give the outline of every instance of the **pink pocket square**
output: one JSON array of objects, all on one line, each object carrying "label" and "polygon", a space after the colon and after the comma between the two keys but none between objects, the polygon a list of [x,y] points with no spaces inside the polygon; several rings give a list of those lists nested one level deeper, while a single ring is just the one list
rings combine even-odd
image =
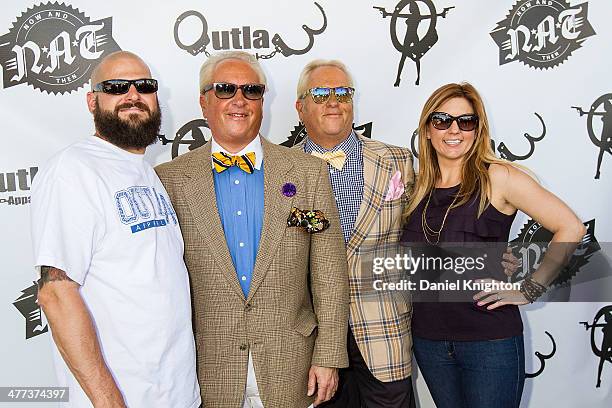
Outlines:
[{"label": "pink pocket square", "polygon": [[401,179],[401,172],[397,170],[391,179],[389,183],[389,189],[385,197],[384,201],[390,201],[395,200],[401,197],[405,190],[404,185]]}]

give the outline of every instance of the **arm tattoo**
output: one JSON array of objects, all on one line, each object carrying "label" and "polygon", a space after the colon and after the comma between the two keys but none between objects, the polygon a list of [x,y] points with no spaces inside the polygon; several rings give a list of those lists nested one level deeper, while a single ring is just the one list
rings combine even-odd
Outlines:
[{"label": "arm tattoo", "polygon": [[53,267],[47,266],[41,266],[40,272],[41,276],[38,282],[38,290],[41,290],[46,283],[53,281],[73,281],[66,274],[65,272],[59,269]]}]

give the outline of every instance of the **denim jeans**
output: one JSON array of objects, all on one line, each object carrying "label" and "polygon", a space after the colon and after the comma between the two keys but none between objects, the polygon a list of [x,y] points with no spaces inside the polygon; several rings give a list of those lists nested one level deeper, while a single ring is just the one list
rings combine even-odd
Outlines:
[{"label": "denim jeans", "polygon": [[473,341],[435,341],[413,337],[415,357],[427,385],[438,408],[519,408],[525,377],[525,364],[523,335],[513,337],[497,340]]}]

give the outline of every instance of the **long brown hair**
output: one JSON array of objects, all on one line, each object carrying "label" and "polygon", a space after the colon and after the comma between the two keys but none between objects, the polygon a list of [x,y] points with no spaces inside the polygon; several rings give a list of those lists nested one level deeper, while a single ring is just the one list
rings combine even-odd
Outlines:
[{"label": "long brown hair", "polygon": [[479,217],[489,204],[491,195],[491,183],[488,171],[489,164],[497,164],[508,165],[512,163],[496,157],[491,147],[490,130],[488,121],[482,98],[474,87],[466,82],[458,84],[454,83],[447,84],[434,91],[425,104],[422,110],[418,126],[419,164],[418,174],[410,204],[404,213],[406,219],[419,204],[434,188],[441,175],[436,152],[427,136],[430,115],[439,109],[446,101],[457,97],[466,99],[471,105],[479,119],[475,134],[474,143],[464,157],[462,165],[461,184],[457,201],[453,207],[458,207],[468,202],[475,194],[480,193],[478,215]]}]

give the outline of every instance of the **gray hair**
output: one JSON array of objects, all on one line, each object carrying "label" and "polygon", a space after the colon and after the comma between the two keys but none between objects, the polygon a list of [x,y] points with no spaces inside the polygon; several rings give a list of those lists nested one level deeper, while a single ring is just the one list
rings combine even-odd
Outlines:
[{"label": "gray hair", "polygon": [[347,85],[354,88],[354,82],[352,76],[349,71],[345,64],[338,60],[331,60],[317,59],[310,62],[305,66],[300,75],[297,86],[297,99],[303,99],[304,95],[308,89],[308,83],[310,79],[310,76],[315,69],[322,67],[335,67],[339,69],[344,72],[347,77],[349,83],[345,85]]},{"label": "gray hair", "polygon": [[201,95],[205,86],[212,83],[213,74],[217,66],[222,62],[228,60],[240,60],[248,63],[255,72],[257,74],[259,82],[265,85],[267,84],[265,74],[258,61],[253,55],[243,51],[226,51],[211,55],[201,66],[199,76],[199,91]]}]

